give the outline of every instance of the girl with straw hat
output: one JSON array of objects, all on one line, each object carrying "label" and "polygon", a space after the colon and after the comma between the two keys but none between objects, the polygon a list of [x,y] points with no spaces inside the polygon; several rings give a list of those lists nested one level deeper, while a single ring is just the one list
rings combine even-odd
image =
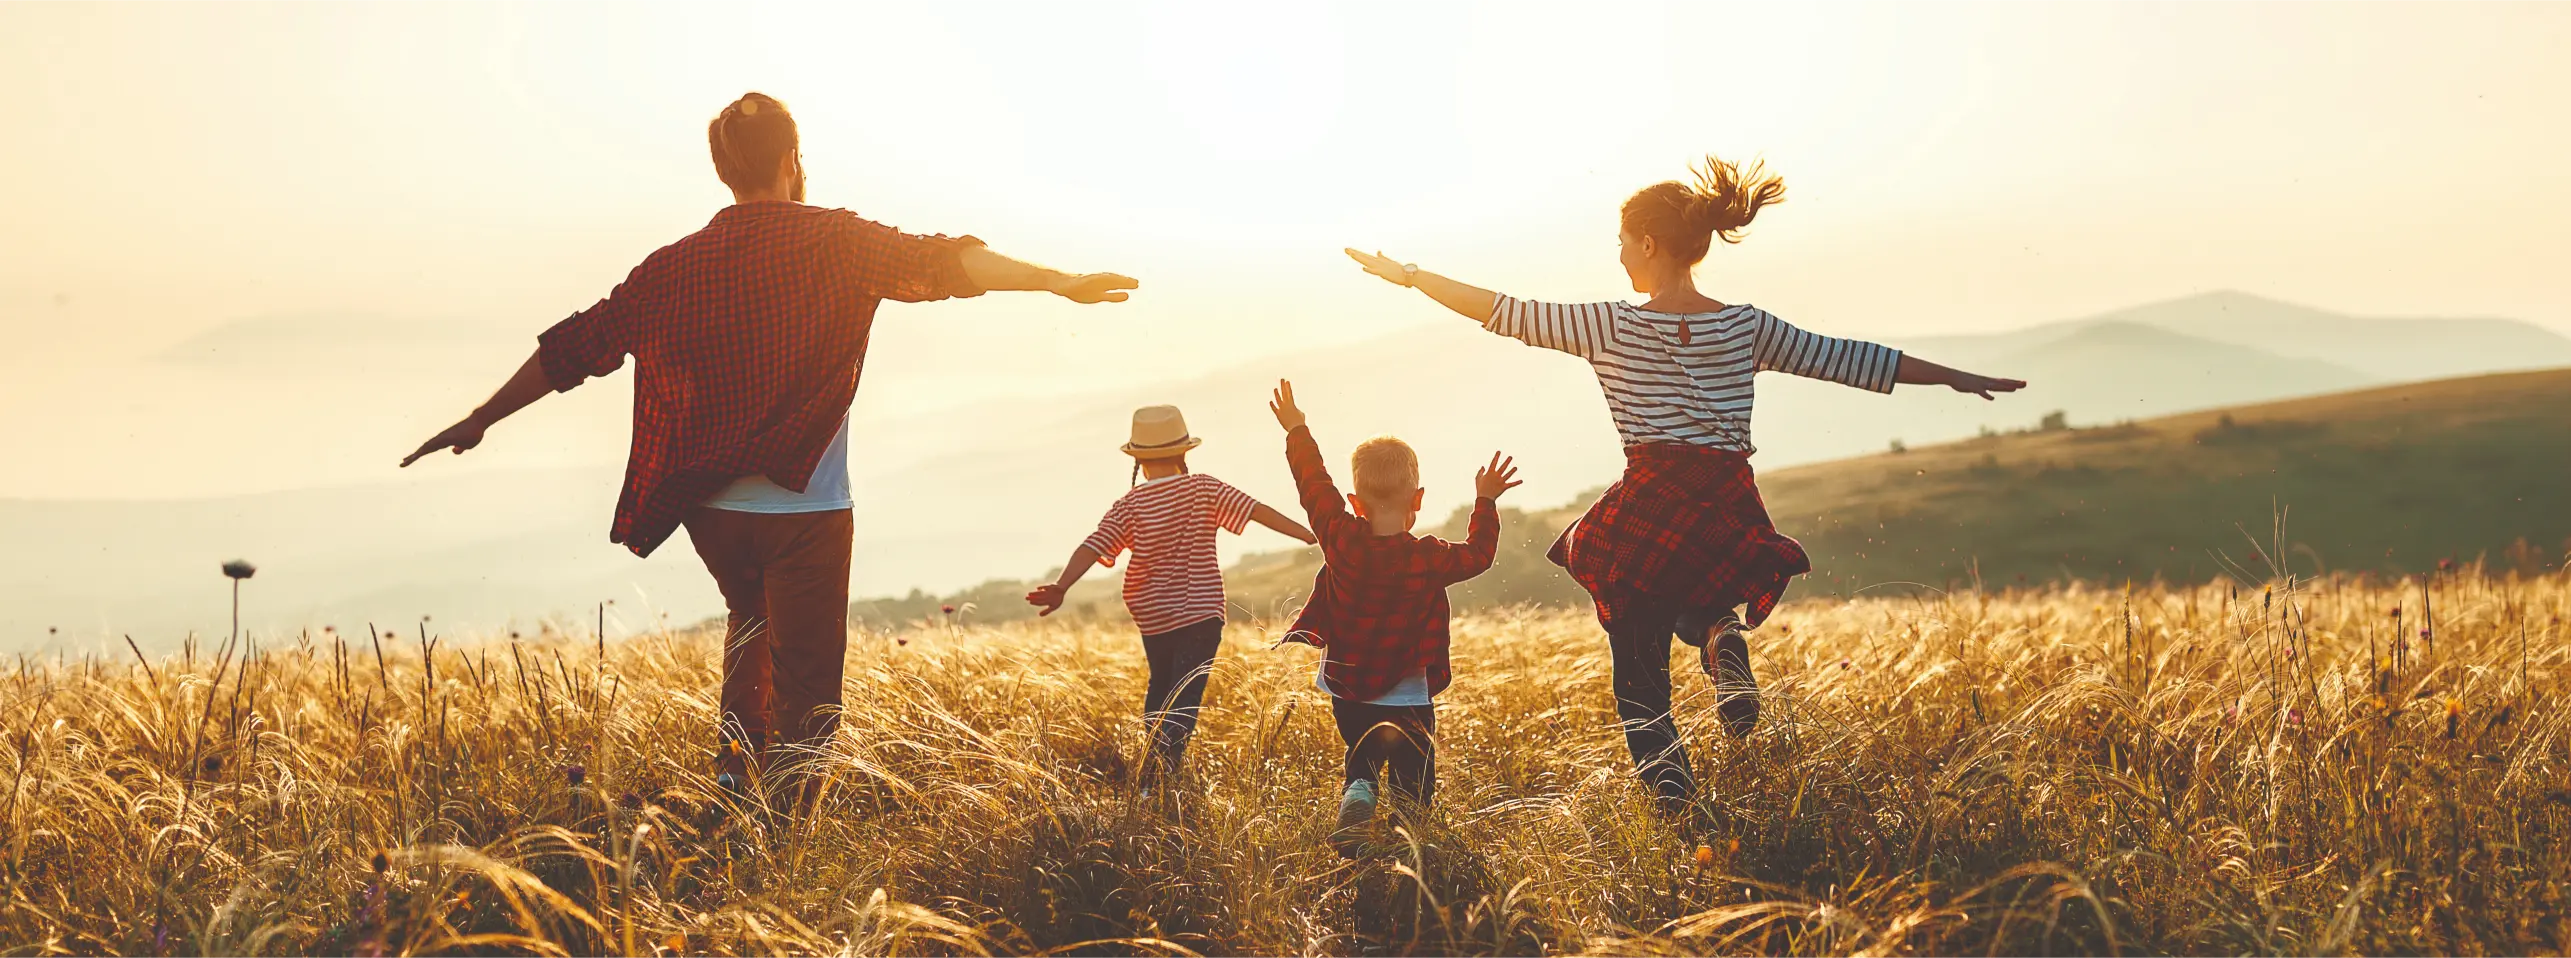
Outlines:
[{"label": "girl with straw hat", "polygon": [[1029,592],[1027,600],[1048,615],[1062,606],[1067,592],[1093,565],[1113,565],[1116,555],[1130,549],[1134,556],[1124,576],[1122,597],[1142,637],[1150,669],[1144,708],[1150,747],[1144,767],[1146,781],[1176,769],[1194,727],[1213,659],[1220,645],[1226,605],[1214,536],[1217,529],[1237,534],[1253,521],[1309,545],[1317,541],[1308,529],[1213,476],[1189,471],[1185,455],[1203,442],[1191,434],[1179,409],[1157,404],[1134,411],[1129,441],[1120,448],[1134,461],[1134,485],[1108,511],[1094,532],[1073,551],[1058,580]]}]

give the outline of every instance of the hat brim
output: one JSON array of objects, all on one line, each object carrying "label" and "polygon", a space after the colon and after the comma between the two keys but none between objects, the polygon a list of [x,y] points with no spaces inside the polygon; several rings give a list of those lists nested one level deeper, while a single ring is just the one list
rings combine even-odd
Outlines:
[{"label": "hat brim", "polygon": [[1202,439],[1190,436],[1180,444],[1167,446],[1140,447],[1130,442],[1120,447],[1124,453],[1136,459],[1147,460],[1171,458],[1183,455],[1202,444]]}]

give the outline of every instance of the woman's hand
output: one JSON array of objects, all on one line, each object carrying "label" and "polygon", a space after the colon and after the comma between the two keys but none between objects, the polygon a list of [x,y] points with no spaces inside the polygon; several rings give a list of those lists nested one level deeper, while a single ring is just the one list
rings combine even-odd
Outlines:
[{"label": "woman's hand", "polygon": [[1994,394],[2018,391],[2028,384],[2020,380],[1987,377],[1958,370],[1947,384],[1958,392],[1977,395],[1987,400],[1995,399]]},{"label": "woman's hand", "polygon": [[1358,263],[1367,272],[1400,286],[1412,286],[1411,268],[1389,258],[1380,253],[1368,254],[1352,248],[1344,248],[1343,252]]}]

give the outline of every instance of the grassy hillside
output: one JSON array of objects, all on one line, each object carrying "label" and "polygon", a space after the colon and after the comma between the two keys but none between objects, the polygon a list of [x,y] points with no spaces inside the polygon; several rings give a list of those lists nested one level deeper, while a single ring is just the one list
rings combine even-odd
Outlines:
[{"label": "grassy hillside", "polygon": [[[2086,429],[2038,429],[1766,473],[1760,481],[1776,523],[1810,550],[1817,571],[1798,583],[1796,594],[1851,594],[1910,583],[1943,588],[1981,578],[1999,586],[2066,579],[2204,581],[2232,569],[2267,575],[2273,553],[2294,571],[2359,570],[2401,574],[2480,557],[2502,567],[2559,564],[2571,542],[2571,369],[2437,381]],[[1470,608],[1516,601],[1582,601],[1581,592],[1541,557],[1543,549],[1594,495],[1563,508],[1504,516],[1504,551],[1491,573],[1452,591],[1457,605]],[[1255,610],[1307,589],[1318,555],[1306,550],[1249,557],[1232,569],[1237,600]],[[1451,537],[1463,531],[1459,515],[1436,530]]]}]

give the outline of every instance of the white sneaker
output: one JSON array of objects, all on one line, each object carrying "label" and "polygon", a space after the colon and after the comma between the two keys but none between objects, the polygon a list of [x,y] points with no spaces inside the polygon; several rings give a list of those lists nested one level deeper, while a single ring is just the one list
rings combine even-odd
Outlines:
[{"label": "white sneaker", "polygon": [[1360,779],[1347,784],[1341,797],[1336,831],[1330,840],[1343,854],[1352,856],[1362,829],[1375,815],[1377,804],[1376,788],[1372,781]]}]

